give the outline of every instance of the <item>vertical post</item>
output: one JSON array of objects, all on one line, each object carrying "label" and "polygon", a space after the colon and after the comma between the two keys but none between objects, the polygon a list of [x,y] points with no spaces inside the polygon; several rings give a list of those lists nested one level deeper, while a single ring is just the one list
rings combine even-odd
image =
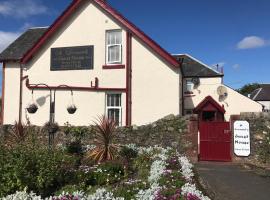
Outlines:
[{"label": "vertical post", "polygon": [[[54,115],[53,117],[54,111],[52,99],[52,91],[50,88],[50,111],[49,122],[51,125],[54,121]],[[49,133],[49,148],[53,147],[52,146],[52,135],[53,133],[51,131],[50,129],[48,135]]]},{"label": "vertical post", "polygon": [[131,96],[132,89],[132,85],[131,87],[132,81],[131,82],[132,76],[132,64],[131,66],[132,58],[132,35],[131,33],[127,31],[126,36],[126,126],[131,126],[131,121],[132,113],[131,115],[132,109],[132,94]]},{"label": "vertical post", "polygon": [[6,64],[7,63],[3,62],[2,75],[2,95],[1,110],[1,123],[3,126],[4,122],[4,109],[5,93],[5,68]]}]

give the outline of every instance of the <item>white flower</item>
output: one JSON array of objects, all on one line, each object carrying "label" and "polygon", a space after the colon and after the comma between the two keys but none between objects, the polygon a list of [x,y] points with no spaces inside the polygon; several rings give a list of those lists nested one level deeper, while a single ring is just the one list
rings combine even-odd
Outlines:
[{"label": "white flower", "polygon": [[210,200],[210,198],[207,198],[209,197],[203,195],[201,191],[197,190],[195,185],[190,183],[186,183],[183,187],[182,185],[181,192],[181,193],[184,197],[185,196],[189,194],[195,195],[196,196],[202,200]]},{"label": "white flower", "polygon": [[135,151],[138,151],[138,148],[136,144],[132,143],[130,144],[124,145],[127,147]]},{"label": "white flower", "polygon": [[160,188],[158,184],[157,183],[153,183],[155,184],[152,184],[150,188],[145,190],[140,190],[136,196],[136,199],[139,200],[154,200],[155,198],[155,194],[158,190]]},{"label": "white flower", "polygon": [[182,156],[181,155],[178,159],[179,162],[181,166],[182,175],[184,176],[186,180],[191,181],[194,175],[193,171],[192,170],[193,165],[191,164],[187,158],[188,157]]},{"label": "white flower", "polygon": [[2,200],[41,200],[43,199],[39,196],[38,196],[34,193],[33,192],[29,193],[26,192],[26,188],[24,191],[18,192],[18,191],[14,194],[6,196],[7,197],[2,198]]},{"label": "white flower", "polygon": [[113,193],[111,192],[106,191],[104,188],[100,188],[102,189],[97,189],[95,193],[91,195],[90,194],[87,198],[87,200],[124,200],[124,198],[120,197],[113,197]]},{"label": "white flower", "polygon": [[148,177],[148,181],[151,183],[157,183],[160,178],[166,169],[166,162],[162,160],[157,160],[153,162],[151,166],[150,172],[150,176]]}]

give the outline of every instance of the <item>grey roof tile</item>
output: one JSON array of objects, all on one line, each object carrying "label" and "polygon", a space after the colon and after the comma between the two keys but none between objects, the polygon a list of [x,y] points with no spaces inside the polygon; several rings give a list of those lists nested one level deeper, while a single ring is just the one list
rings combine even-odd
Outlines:
[{"label": "grey roof tile", "polygon": [[259,88],[255,90],[251,93],[250,98],[256,101],[270,101],[270,84],[260,84],[260,88]]},{"label": "grey roof tile", "polygon": [[213,69],[197,60],[189,55],[184,54],[182,55],[174,55],[174,56],[177,60],[181,62],[183,58],[183,60],[182,69],[184,77],[222,77],[223,75],[223,73],[221,73]]},{"label": "grey roof tile", "polygon": [[28,50],[30,50],[38,40],[45,32],[48,29],[45,27],[41,28],[33,28],[29,29],[25,32],[17,39],[6,48],[0,55],[0,59],[1,61],[12,60],[18,60],[22,58]]}]

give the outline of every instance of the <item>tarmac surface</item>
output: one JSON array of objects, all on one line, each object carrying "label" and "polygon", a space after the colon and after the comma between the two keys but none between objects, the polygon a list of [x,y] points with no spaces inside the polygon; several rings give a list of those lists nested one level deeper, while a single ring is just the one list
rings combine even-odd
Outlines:
[{"label": "tarmac surface", "polygon": [[230,163],[208,162],[200,162],[194,165],[202,181],[204,186],[206,187],[210,197],[215,200],[270,200],[270,178],[257,175],[257,174],[250,170],[246,169],[239,165]]}]

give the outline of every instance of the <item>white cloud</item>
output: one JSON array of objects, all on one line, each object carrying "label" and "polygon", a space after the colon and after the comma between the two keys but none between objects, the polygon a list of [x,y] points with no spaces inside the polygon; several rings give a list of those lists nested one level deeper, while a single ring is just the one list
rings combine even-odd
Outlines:
[{"label": "white cloud", "polygon": [[48,10],[48,8],[39,1],[41,0],[7,0],[3,2],[1,2],[0,7],[0,14],[4,16],[7,16],[17,18],[27,18],[27,17],[41,14],[45,14]]},{"label": "white cloud", "polygon": [[231,67],[234,67],[232,68],[236,70],[240,68],[240,64],[235,64]]},{"label": "white cloud", "polygon": [[237,48],[240,49],[246,49],[257,48],[262,47],[268,45],[268,42],[264,39],[260,37],[256,36],[248,36],[244,38],[239,42],[238,41]]},{"label": "white cloud", "polygon": [[20,33],[14,32],[8,32],[0,31],[0,52],[2,52],[2,50],[3,50],[20,35]]}]

